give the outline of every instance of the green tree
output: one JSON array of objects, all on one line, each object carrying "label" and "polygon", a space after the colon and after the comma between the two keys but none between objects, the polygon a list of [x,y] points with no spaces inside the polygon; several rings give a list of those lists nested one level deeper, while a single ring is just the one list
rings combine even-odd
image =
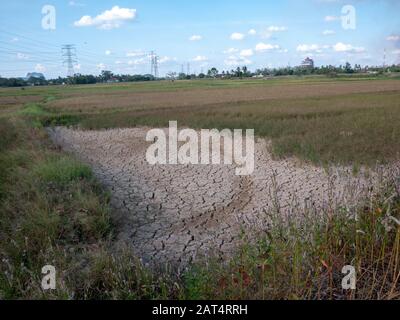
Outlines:
[{"label": "green tree", "polygon": [[345,70],[345,72],[349,74],[354,73],[354,69],[353,71],[351,64],[348,62],[347,61],[344,68]]},{"label": "green tree", "polygon": [[113,73],[110,71],[103,70],[102,72],[101,70],[101,77],[103,81],[108,81],[112,79],[113,77]]},{"label": "green tree", "polygon": [[209,70],[208,71],[207,75],[210,77],[214,78],[217,77],[218,73],[219,73],[217,69],[214,67]]}]

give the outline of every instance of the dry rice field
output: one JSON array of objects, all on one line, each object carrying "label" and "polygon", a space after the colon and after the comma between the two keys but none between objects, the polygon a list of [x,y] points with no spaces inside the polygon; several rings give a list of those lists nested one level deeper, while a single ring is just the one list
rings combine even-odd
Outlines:
[{"label": "dry rice field", "polygon": [[[260,80],[215,80],[37,87],[18,89],[0,89],[0,259],[0,298],[105,299],[399,299],[399,288],[400,138],[400,80],[382,78],[378,79],[293,78]],[[207,129],[255,129],[255,170],[250,176],[236,176],[234,165],[151,165],[144,159],[147,148],[146,133],[155,127],[167,131],[168,121],[177,120],[180,128]],[[49,262],[57,266],[62,283],[59,290],[43,293],[35,275]],[[357,270],[357,291],[344,291],[341,286],[343,265],[354,265]]]},{"label": "dry rice field", "polygon": [[162,108],[185,107],[189,108],[220,104],[232,104],[241,102],[262,101],[285,99],[298,99],[314,97],[341,96],[348,94],[377,93],[395,91],[399,90],[399,80],[373,81],[357,81],[349,83],[345,81],[333,81],[325,83],[314,83],[300,82],[277,84],[269,84],[267,79],[252,85],[239,85],[235,87],[220,88],[217,84],[215,87],[203,88],[195,85],[182,88],[168,82],[162,90],[156,88],[152,91],[147,90],[129,90],[129,87],[118,90],[91,91],[87,90],[62,94],[62,99],[52,101],[48,105],[48,109],[60,112],[85,112],[92,113],[110,109],[127,110]]},{"label": "dry rice field", "polygon": [[[399,113],[400,80],[382,81],[336,82],[317,84],[260,85],[246,87],[209,89],[199,88],[149,92],[110,91],[103,93],[75,93],[50,101],[45,108],[49,111],[80,113],[95,114],[90,123],[98,130],[81,130],[89,127],[83,117],[83,129],[57,127],[48,131],[55,144],[74,155],[92,167],[97,177],[111,193],[114,218],[119,231],[118,240],[128,246],[147,263],[158,262],[176,264],[183,266],[199,257],[211,255],[223,258],[232,255],[240,244],[242,233],[252,234],[254,238],[272,223],[268,213],[273,211],[293,219],[306,210],[325,211],[330,208],[344,207],[351,211],[360,206],[360,200],[380,189],[378,184],[386,170],[397,164],[398,144],[389,145],[392,151],[372,160],[382,160],[387,156],[387,162],[366,167],[361,163],[356,169],[351,159],[342,164],[327,161],[324,165],[300,151],[300,158],[292,149],[278,156],[274,149],[274,135],[267,132],[278,122],[281,126],[273,129],[296,139],[302,146],[310,137],[324,141],[323,152],[330,154],[339,148],[345,157],[350,147],[355,158],[360,159],[359,148],[369,149],[365,141],[370,139],[357,126],[369,131],[368,121],[376,122],[375,116],[383,118],[385,130],[396,140],[399,124],[393,117],[389,118],[390,112]],[[256,170],[250,177],[235,177],[233,166],[219,166],[149,165],[145,159],[146,147],[145,136],[151,124],[162,126],[167,120],[177,120],[197,128],[207,127],[254,128],[267,131],[256,143]],[[103,121],[111,125],[109,130],[101,129]],[[257,122],[262,117],[271,118],[264,123]],[[339,146],[336,135],[345,142]],[[297,149],[295,144],[286,147]],[[134,124],[129,123],[129,119],[134,119]],[[381,150],[390,150],[381,145]],[[374,143],[382,138],[376,137]]]}]

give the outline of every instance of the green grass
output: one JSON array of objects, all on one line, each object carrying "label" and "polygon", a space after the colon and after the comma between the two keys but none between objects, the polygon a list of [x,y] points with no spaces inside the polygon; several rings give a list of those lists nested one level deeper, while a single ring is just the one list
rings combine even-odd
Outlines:
[{"label": "green grass", "polygon": [[[36,103],[32,104],[28,104],[21,109],[18,113],[20,115],[31,122],[35,127],[60,126],[73,125],[79,123],[81,116],[79,115],[75,115],[63,113],[57,113],[48,111],[44,109],[43,104]],[[54,99],[50,99],[51,102]]]},{"label": "green grass", "polygon": [[23,116],[34,117],[41,117],[50,115],[50,113],[44,110],[39,104],[33,103],[31,104],[27,104],[23,109],[19,111],[19,114]]},{"label": "green grass", "polygon": [[[166,287],[173,287],[173,278],[168,274],[163,281],[161,275],[155,276],[145,269],[137,259],[124,253],[116,254],[112,248],[114,235],[112,222],[110,216],[109,197],[95,180],[89,168],[51,146],[46,136],[44,129],[35,127],[30,121],[18,117],[10,120],[0,119],[0,131],[5,139],[1,140],[0,165],[0,299],[97,299],[128,298],[132,299],[149,298],[168,298],[176,295],[175,290],[165,290]],[[57,291],[46,292],[41,289],[41,268],[48,264],[54,265],[58,273]],[[34,114],[41,113],[33,107]]]},{"label": "green grass", "polygon": [[0,153],[10,147],[13,143],[15,143],[18,136],[18,135],[14,127],[8,120],[4,118],[0,118],[0,138],[1,136],[0,143]]},{"label": "green grass", "polygon": [[54,159],[50,159],[43,163],[41,163],[33,169],[40,179],[46,183],[55,183],[60,185],[65,184],[71,182],[78,181],[81,179],[88,179],[92,178],[92,173],[89,167],[67,157],[61,156]]}]

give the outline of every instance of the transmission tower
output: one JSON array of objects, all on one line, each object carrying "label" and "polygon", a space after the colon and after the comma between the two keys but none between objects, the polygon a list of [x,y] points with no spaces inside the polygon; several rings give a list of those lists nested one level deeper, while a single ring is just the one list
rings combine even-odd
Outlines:
[{"label": "transmission tower", "polygon": [[158,78],[159,74],[158,69],[158,58],[160,58],[156,55],[154,58],[154,77],[157,78]]},{"label": "transmission tower", "polygon": [[151,73],[149,74],[154,75],[154,51],[151,51],[150,55],[151,63]]},{"label": "transmission tower", "polygon": [[62,51],[63,63],[64,67],[66,64],[67,68],[67,76],[69,77],[73,77],[75,72],[74,71],[74,64],[77,64],[78,62],[77,60],[76,49],[74,45],[68,44],[70,45],[66,45],[62,46]]},{"label": "transmission tower", "polygon": [[151,74],[156,78],[158,78],[158,61],[159,57],[156,55],[154,51],[151,51],[150,55],[151,59]]},{"label": "transmission tower", "polygon": [[187,75],[190,75],[190,63],[187,63]]},{"label": "transmission tower", "polygon": [[383,64],[383,68],[387,67],[386,66],[386,48],[384,49]]},{"label": "transmission tower", "polygon": [[74,64],[78,63],[76,53],[76,49],[74,45],[65,45],[62,47],[63,65],[67,65],[67,75],[70,77],[74,76]]}]

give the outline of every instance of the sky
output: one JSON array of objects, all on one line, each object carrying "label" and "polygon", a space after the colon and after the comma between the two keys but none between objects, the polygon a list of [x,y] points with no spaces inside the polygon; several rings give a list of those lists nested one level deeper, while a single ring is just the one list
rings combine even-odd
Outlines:
[{"label": "sky", "polygon": [[213,66],[220,70],[229,70],[246,65],[250,70],[299,65],[306,56],[314,59],[316,65],[339,65],[347,62],[365,65],[376,65],[400,63],[400,0],[254,0],[243,1],[231,0],[204,0],[198,1],[176,0],[23,0],[2,0],[0,4],[0,77],[23,77],[29,72],[42,72],[48,78],[67,75],[67,65],[64,61],[62,45],[73,44],[76,49],[74,72],[85,74],[99,74],[102,69],[121,74],[142,74],[151,73],[149,52],[154,51],[159,58],[159,72],[161,76],[171,72],[187,72],[189,67],[191,73],[205,72]]}]

